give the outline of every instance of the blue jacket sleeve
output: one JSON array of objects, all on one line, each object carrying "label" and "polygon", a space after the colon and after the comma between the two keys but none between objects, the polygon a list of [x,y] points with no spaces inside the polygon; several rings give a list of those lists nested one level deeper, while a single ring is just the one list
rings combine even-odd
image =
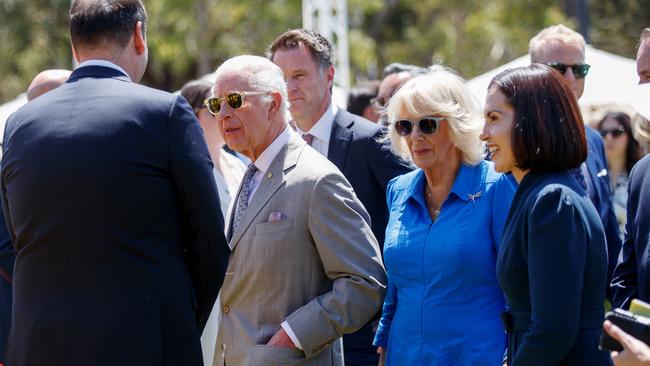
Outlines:
[{"label": "blue jacket sleeve", "polygon": [[379,324],[373,343],[373,345],[386,348],[388,342],[388,338],[394,313],[397,303],[397,290],[388,277],[388,287],[382,310],[382,316],[379,322]]},{"label": "blue jacket sleeve", "polygon": [[521,346],[513,354],[513,365],[557,365],[572,347],[578,334],[581,309],[581,292],[586,261],[587,243],[587,233],[578,209],[570,196],[560,188],[555,188],[539,195],[528,218],[527,256],[529,276],[529,285],[531,308],[531,323],[529,329],[522,338]]}]

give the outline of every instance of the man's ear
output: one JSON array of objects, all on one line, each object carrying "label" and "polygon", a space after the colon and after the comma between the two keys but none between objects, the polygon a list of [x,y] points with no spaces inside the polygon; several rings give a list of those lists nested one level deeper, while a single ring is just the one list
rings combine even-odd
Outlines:
[{"label": "man's ear", "polygon": [[272,102],[270,103],[269,112],[269,118],[273,118],[278,114],[276,113],[280,113],[280,107],[282,103],[282,95],[280,92],[276,91],[274,92],[270,92],[270,94],[272,98]]},{"label": "man's ear", "polygon": [[144,34],[143,24],[140,20],[136,24],[134,31],[134,44],[136,51],[139,55],[144,53],[146,50],[146,42]]},{"label": "man's ear", "polygon": [[327,81],[328,87],[331,89],[333,87],[334,83],[334,78],[335,70],[333,65],[331,65],[325,70],[325,74]]}]

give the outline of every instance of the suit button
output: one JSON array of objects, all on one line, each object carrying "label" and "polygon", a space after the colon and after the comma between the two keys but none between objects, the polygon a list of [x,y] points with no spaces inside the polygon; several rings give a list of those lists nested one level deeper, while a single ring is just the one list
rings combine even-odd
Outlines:
[{"label": "suit button", "polygon": [[223,308],[223,313],[225,314],[229,314],[231,310],[231,309],[228,305],[224,305]]}]

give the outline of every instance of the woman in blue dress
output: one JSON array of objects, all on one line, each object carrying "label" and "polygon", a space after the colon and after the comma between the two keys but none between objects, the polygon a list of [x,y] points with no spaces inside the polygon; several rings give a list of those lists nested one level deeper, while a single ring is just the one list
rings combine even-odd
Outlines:
[{"label": "woman in blue dress", "polygon": [[508,334],[508,366],[608,365],[612,362],[608,354],[598,350],[598,341],[602,329],[607,271],[607,250],[603,227],[596,210],[580,182],[584,180],[580,166],[587,156],[587,145],[582,118],[574,95],[559,73],[545,65],[535,64],[527,67],[507,70],[495,77],[489,87],[485,108],[486,123],[481,138],[486,141],[497,171],[511,172],[519,183],[504,230],[497,261],[497,276],[506,298],[508,313],[504,314],[504,325]]},{"label": "woman in blue dress", "polygon": [[427,74],[415,77],[402,86],[390,100],[386,112],[390,123],[389,136],[393,150],[405,159],[412,161],[419,169],[393,179],[388,186],[387,197],[390,214],[384,249],[384,258],[388,276],[388,289],[378,330],[374,341],[387,365],[501,365],[506,343],[499,316],[504,310],[504,298],[496,278],[495,267],[498,245],[515,187],[510,177],[495,172],[492,163],[483,160],[484,146],[479,138],[483,123],[478,105],[460,77],[444,67],[435,67]]}]

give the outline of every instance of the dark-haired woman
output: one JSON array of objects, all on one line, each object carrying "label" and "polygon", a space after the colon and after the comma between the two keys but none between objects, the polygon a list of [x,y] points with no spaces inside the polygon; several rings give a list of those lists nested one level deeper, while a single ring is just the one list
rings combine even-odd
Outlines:
[{"label": "dark-haired woman", "polygon": [[603,139],[610,177],[611,191],[611,198],[615,215],[620,229],[621,239],[623,239],[624,229],[627,215],[628,179],[629,173],[636,162],[640,159],[642,155],[640,146],[637,140],[633,136],[630,117],[626,114],[622,112],[609,112],[602,118],[598,124],[598,129]]},{"label": "dark-haired woman", "polygon": [[481,138],[486,141],[497,171],[511,172],[519,183],[505,226],[497,260],[497,278],[504,293],[509,311],[503,317],[508,336],[508,366],[534,365],[609,365],[611,361],[608,354],[597,349],[604,316],[603,304],[607,273],[607,255],[604,231],[597,212],[586,193],[571,171],[579,167],[588,154],[582,118],[572,91],[557,72],[544,65],[532,65],[527,67],[508,70],[496,76],[490,84],[485,109],[486,122]]}]

